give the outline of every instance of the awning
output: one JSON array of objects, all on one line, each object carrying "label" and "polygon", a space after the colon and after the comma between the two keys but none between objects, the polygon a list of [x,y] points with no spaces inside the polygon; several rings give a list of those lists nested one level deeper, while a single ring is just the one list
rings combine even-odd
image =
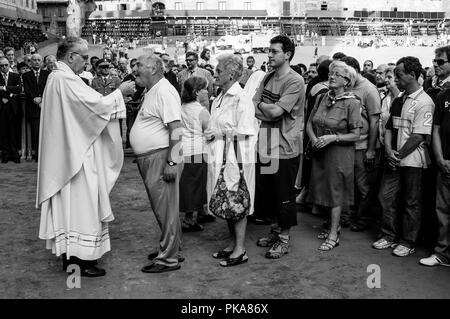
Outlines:
[{"label": "awning", "polygon": [[[164,17],[231,17],[236,18],[259,17],[267,17],[267,11],[265,10],[194,10],[165,10]],[[121,10],[119,11],[95,11],[89,16],[89,20],[102,19],[139,19],[154,17],[163,17],[152,15],[151,10]]]}]

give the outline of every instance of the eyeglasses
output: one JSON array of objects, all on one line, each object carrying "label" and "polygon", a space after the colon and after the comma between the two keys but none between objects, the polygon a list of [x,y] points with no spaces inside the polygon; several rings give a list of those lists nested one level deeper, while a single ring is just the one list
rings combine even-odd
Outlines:
[{"label": "eyeglasses", "polygon": [[349,78],[342,75],[336,72],[331,72],[328,74],[329,78],[330,78],[334,76],[346,79],[346,80],[350,81],[350,79]]},{"label": "eyeglasses", "polygon": [[167,63],[171,61],[167,59],[162,59],[164,63]]},{"label": "eyeglasses", "polygon": [[83,58],[85,61],[89,59],[89,55],[83,55],[77,52],[70,52],[76,54]]},{"label": "eyeglasses", "polygon": [[371,67],[373,65],[369,64],[364,64],[365,68],[367,65],[367,67]]},{"label": "eyeglasses", "polygon": [[197,61],[195,59],[186,59],[186,62],[190,62]]},{"label": "eyeglasses", "polygon": [[441,66],[450,61],[442,59],[433,59],[432,61],[433,63],[439,65],[437,66]]},{"label": "eyeglasses", "polygon": [[9,66],[9,64],[1,64],[0,67],[5,67]]}]

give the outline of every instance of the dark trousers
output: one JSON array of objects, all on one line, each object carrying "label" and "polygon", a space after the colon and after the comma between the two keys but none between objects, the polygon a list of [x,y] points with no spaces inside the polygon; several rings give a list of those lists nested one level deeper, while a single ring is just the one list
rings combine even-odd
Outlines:
[{"label": "dark trousers", "polygon": [[379,187],[378,178],[380,170],[381,149],[376,151],[375,161],[374,165],[369,166],[364,163],[365,154],[366,150],[359,150],[355,152],[355,208],[354,223],[365,227],[372,222],[379,213],[380,209],[380,205],[378,199],[378,195]]},{"label": "dark trousers", "polygon": [[437,177],[436,196],[436,213],[438,221],[439,229],[439,234],[436,247],[435,248],[435,253],[445,261],[445,262],[450,263],[450,177],[447,177],[440,172]]},{"label": "dark trousers", "polygon": [[39,138],[39,134],[40,118],[28,118],[27,121],[30,125],[31,145],[32,152],[32,156],[37,158],[38,156]]},{"label": "dark trousers", "polygon": [[411,167],[399,167],[393,172],[387,165],[384,170],[379,194],[379,198],[382,209],[382,220],[381,237],[391,241],[399,242],[403,245],[411,248],[415,247],[418,237],[421,224],[422,176],[423,169]]},{"label": "dark trousers", "polygon": [[18,157],[18,151],[17,144],[18,146],[17,135],[17,129],[16,125],[17,121],[17,113],[15,112],[11,103],[0,105],[0,148],[3,154],[2,155],[3,157],[13,159]]},{"label": "dark trousers", "polygon": [[[300,157],[296,157],[291,159],[272,159],[269,163],[262,161],[259,157],[256,164],[255,191],[255,218],[270,219],[277,222],[280,227],[284,229],[297,225],[297,211],[295,201],[296,194],[295,189],[295,181],[299,166]],[[270,174],[264,172],[264,168],[270,167],[274,167],[273,161],[278,161],[278,169]]]}]

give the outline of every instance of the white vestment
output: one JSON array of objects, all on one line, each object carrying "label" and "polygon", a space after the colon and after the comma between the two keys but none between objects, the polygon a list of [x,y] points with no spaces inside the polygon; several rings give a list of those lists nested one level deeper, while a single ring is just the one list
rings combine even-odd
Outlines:
[{"label": "white vestment", "polygon": [[107,96],[103,96],[88,86],[65,63],[57,62],[57,68],[49,76],[42,100],[36,208],[41,208],[39,238],[47,240],[47,248],[58,256],[64,253],[69,257],[74,256],[84,260],[95,260],[111,249],[107,223],[114,219],[111,208],[109,195],[119,175],[123,162],[122,140],[120,134],[118,118],[123,118],[126,113],[124,101],[119,89]]}]

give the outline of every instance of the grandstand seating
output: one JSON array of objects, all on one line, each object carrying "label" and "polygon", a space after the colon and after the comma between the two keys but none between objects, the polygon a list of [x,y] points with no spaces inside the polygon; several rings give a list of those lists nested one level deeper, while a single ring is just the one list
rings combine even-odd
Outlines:
[{"label": "grandstand seating", "polygon": [[0,48],[9,47],[7,46],[13,47],[17,50],[21,49],[25,42],[29,42],[29,41],[38,43],[39,42],[44,41],[48,38],[40,31],[42,30],[35,28],[29,28],[21,26],[19,27],[14,24],[13,25],[7,24],[0,22]]}]

